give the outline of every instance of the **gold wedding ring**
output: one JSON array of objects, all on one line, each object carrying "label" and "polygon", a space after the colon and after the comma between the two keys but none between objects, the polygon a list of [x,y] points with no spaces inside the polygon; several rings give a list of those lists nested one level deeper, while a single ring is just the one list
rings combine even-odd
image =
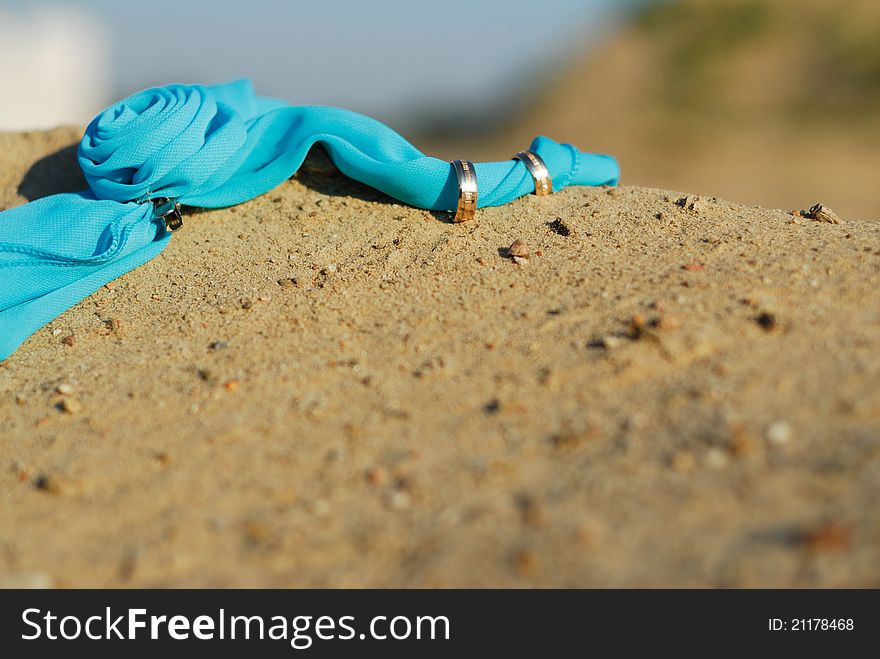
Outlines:
[{"label": "gold wedding ring", "polygon": [[535,194],[538,196],[544,196],[552,194],[552,179],[544,162],[537,154],[530,150],[526,150],[517,153],[513,159],[522,161],[526,166],[535,181]]},{"label": "gold wedding ring", "polygon": [[478,194],[476,173],[473,162],[465,160],[456,160],[452,162],[455,169],[458,181],[458,201],[457,210],[452,222],[458,223],[473,219],[476,211]]}]

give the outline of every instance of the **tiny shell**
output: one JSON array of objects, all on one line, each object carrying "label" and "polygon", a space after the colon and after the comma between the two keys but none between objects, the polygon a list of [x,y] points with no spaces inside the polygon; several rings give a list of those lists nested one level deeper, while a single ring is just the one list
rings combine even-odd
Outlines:
[{"label": "tiny shell", "polygon": [[531,254],[529,248],[520,240],[515,240],[508,249],[508,253],[510,257],[515,258],[517,257],[526,259],[530,258]]}]

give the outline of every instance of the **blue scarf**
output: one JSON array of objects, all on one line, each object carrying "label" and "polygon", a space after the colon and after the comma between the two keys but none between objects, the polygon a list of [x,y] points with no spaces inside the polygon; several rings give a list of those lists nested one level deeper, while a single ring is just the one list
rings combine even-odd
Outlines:
[{"label": "blue scarf", "polygon": [[[106,283],[154,258],[167,244],[171,235],[154,211],[153,199],[167,198],[189,206],[216,208],[242,203],[268,191],[294,175],[314,143],[321,143],[341,172],[412,206],[435,210],[454,210],[457,204],[458,182],[451,163],[425,156],[392,129],[368,117],[336,107],[291,106],[282,101],[256,96],[248,80],[215,86],[171,85],[139,92],[101,112],[89,125],[78,148],[78,160],[90,188],[84,192],[53,195],[0,213],[0,360],[5,359],[31,334]],[[612,157],[579,152],[575,147],[538,136],[530,146],[546,163],[556,191],[570,185],[617,184],[620,168]],[[534,191],[534,181],[522,161],[476,164],[480,206],[497,206]]]}]

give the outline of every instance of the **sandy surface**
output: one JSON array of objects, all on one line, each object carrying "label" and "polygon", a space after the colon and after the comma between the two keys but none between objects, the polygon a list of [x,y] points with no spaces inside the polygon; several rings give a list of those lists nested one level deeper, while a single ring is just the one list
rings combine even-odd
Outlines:
[{"label": "sandy surface", "polygon": [[[703,197],[691,208],[676,205],[683,194],[647,188],[575,189],[479,212],[477,221],[457,226],[434,214],[403,207],[340,176],[315,157],[298,177],[259,199],[232,209],[190,214],[162,256],[104,288],[37,333],[0,368],[0,585],[129,586],[880,586],[880,222],[848,221],[836,225]],[[79,183],[71,151],[30,166],[77,139],[74,129],[26,136],[0,135],[0,208]],[[519,266],[504,254],[516,238],[532,251]]]}]

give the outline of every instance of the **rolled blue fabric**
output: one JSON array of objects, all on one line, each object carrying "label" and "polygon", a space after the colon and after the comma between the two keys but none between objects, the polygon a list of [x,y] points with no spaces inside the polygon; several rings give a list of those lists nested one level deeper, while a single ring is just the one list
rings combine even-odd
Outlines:
[{"label": "rolled blue fabric", "polygon": [[[0,360],[5,359],[32,333],[105,284],[158,255],[171,238],[162,220],[154,217],[152,199],[169,198],[190,206],[217,208],[241,203],[268,191],[294,175],[315,143],[324,145],[335,165],[346,175],[413,206],[435,210],[454,210],[457,205],[457,179],[451,163],[424,155],[392,129],[371,118],[337,107],[291,106],[282,101],[256,96],[249,81],[244,80],[216,86],[172,85],[141,91],[104,110],[88,125],[78,149],[78,160],[89,186],[89,191],[54,195],[0,213]],[[545,137],[536,137],[530,148],[545,161],[556,191],[570,185],[615,185],[620,177],[617,162],[609,156],[584,153]],[[522,161],[476,163],[480,207],[501,205],[533,191],[535,183]]]}]

